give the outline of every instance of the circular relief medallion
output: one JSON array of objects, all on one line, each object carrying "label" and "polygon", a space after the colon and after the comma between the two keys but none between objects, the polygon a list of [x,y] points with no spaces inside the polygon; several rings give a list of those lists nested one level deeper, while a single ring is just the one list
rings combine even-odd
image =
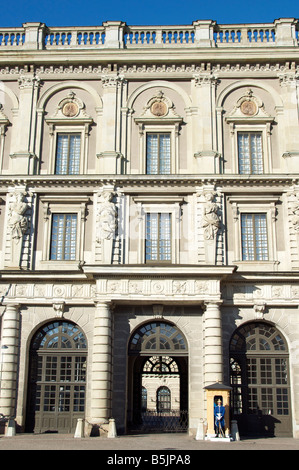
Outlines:
[{"label": "circular relief medallion", "polygon": [[78,107],[76,103],[72,102],[68,102],[63,106],[62,113],[67,117],[73,117],[77,115],[78,113]]},{"label": "circular relief medallion", "polygon": [[152,103],[151,110],[152,114],[159,117],[160,116],[164,116],[167,112],[167,107],[165,103],[160,101],[159,101]]},{"label": "circular relief medallion", "polygon": [[255,102],[251,101],[244,101],[241,105],[241,112],[246,115],[251,116],[255,115],[257,110],[257,108]]}]

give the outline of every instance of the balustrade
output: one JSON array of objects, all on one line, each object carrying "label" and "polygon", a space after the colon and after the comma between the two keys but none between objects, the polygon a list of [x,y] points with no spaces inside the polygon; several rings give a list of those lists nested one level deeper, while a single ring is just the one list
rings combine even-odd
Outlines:
[{"label": "balustrade", "polygon": [[102,26],[88,27],[48,27],[41,23],[26,23],[20,28],[0,28],[0,48],[12,49],[16,48],[53,50],[63,48],[70,49],[85,48],[89,49],[98,48],[124,48],[128,49],[152,47],[158,48],[173,47],[184,47],[188,48],[205,47],[243,47],[298,46],[299,37],[299,21],[292,18],[284,18],[268,24],[219,25],[212,21],[195,21],[192,25],[172,26],[129,26],[121,22],[105,22]]},{"label": "balustrade", "polygon": [[260,45],[264,46],[275,45],[275,29],[273,24],[268,25],[238,25],[234,26],[230,25],[217,25],[214,30],[214,38],[216,46],[220,47],[223,46],[227,47],[228,46],[256,46]]},{"label": "balustrade", "polygon": [[3,47],[10,47],[10,46],[14,47],[21,46],[24,44],[25,40],[25,32],[24,28],[14,28],[10,29],[6,28],[3,28],[0,32],[0,48]]}]

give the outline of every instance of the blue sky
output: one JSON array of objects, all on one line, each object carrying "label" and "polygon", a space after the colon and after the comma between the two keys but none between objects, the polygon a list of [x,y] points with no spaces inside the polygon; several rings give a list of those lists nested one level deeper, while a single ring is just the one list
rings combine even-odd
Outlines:
[{"label": "blue sky", "polygon": [[144,1],[136,0],[90,0],[86,1],[78,0],[50,0],[46,1],[36,0],[11,0],[8,2],[4,2],[0,16],[0,27],[13,26],[17,27],[28,21],[37,21],[45,23],[49,26],[92,26],[99,25],[108,20],[120,20],[125,22],[129,25],[180,25],[189,24],[198,19],[214,19],[219,24],[250,23],[271,23],[276,19],[283,17],[292,17],[299,18],[299,0],[250,0],[246,2],[241,0],[153,0]]}]

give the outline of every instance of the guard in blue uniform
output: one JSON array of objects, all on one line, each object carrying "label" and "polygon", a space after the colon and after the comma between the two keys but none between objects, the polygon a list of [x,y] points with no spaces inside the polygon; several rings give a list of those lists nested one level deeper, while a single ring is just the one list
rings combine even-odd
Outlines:
[{"label": "guard in blue uniform", "polygon": [[219,398],[216,405],[215,403],[214,409],[215,427],[216,435],[219,436],[219,435],[224,436],[224,430],[225,422],[224,418],[225,412],[225,408],[222,404],[221,400]]}]

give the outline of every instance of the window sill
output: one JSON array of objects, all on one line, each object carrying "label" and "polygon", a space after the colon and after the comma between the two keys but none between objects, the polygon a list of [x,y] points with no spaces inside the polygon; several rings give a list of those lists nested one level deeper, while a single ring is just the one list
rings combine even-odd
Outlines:
[{"label": "window sill", "polygon": [[73,271],[77,271],[81,269],[81,262],[78,260],[74,260],[70,261],[64,260],[59,261],[53,260],[48,260],[44,261],[40,261],[40,267],[42,270]]},{"label": "window sill", "polygon": [[277,271],[278,269],[279,261],[260,261],[256,260],[252,261],[244,261],[238,260],[240,261],[233,261],[232,264],[237,265],[239,273],[241,271],[257,271],[255,272],[264,271]]}]

